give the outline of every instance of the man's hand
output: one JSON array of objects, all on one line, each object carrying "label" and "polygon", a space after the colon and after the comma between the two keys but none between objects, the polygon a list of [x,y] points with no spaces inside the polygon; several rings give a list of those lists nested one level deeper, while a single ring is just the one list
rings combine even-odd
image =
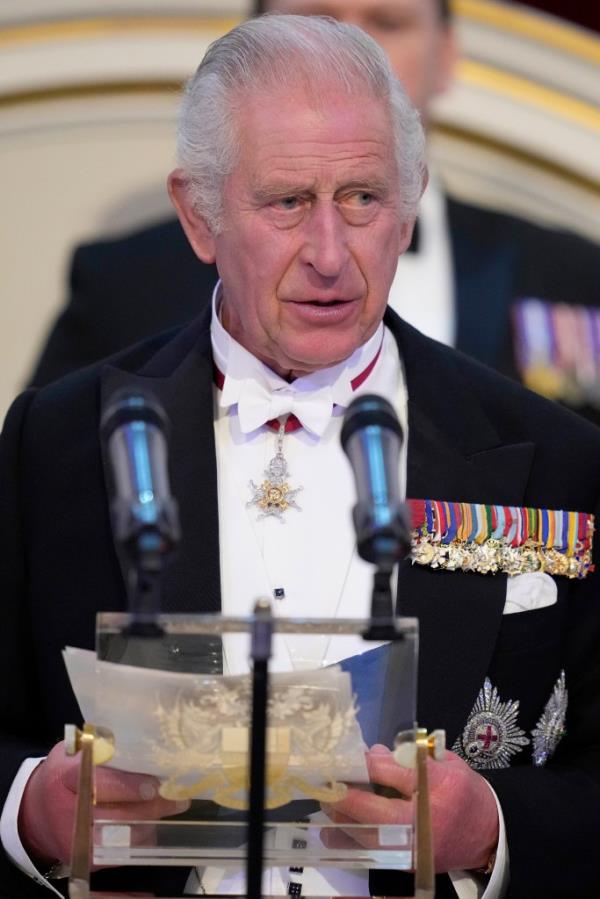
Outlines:
[{"label": "man's hand", "polygon": [[[66,756],[62,741],[54,747],[45,761],[38,766],[27,783],[20,806],[18,827],[20,838],[29,856],[37,863],[43,865],[57,861],[68,863],[70,859],[79,772],[79,758]],[[122,820],[141,819],[154,820],[185,811],[190,805],[189,801],[175,802],[162,799],[158,794],[158,780],[148,775],[133,774],[98,766],[95,771],[96,799],[94,817]]]},{"label": "man's hand", "polygon": [[[472,869],[485,867],[498,842],[498,814],[494,797],[485,780],[454,753],[446,751],[444,761],[427,760],[436,872],[443,872],[458,869]],[[332,821],[339,824],[406,824],[413,822],[413,806],[410,800],[398,798],[385,798],[358,788],[349,788],[346,799],[324,808]],[[387,747],[375,745],[366,756],[371,783],[393,788],[405,797],[410,797],[415,789],[415,771],[398,765]],[[354,840],[360,838],[353,832]]]}]

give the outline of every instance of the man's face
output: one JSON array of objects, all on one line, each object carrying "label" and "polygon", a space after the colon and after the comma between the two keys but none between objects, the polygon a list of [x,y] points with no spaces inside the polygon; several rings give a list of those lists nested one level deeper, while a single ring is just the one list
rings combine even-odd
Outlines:
[{"label": "man's face", "polygon": [[440,20],[438,0],[266,0],[266,11],[307,15],[327,15],[341,21],[356,25],[371,35],[386,52],[393,68],[412,102],[420,111],[426,122],[429,105],[434,96],[447,88],[451,76],[455,58],[453,31]]},{"label": "man's face", "polygon": [[294,376],[332,365],[347,358],[375,332],[384,312],[399,253],[403,251],[411,238],[412,222],[402,222],[396,162],[387,110],[371,96],[346,96],[333,88],[317,105],[300,89],[244,99],[239,125],[242,138],[241,158],[235,171],[226,179],[224,191],[224,229],[216,236],[210,235],[194,245],[205,262],[214,256],[223,284],[222,322],[234,338],[282,376]]}]

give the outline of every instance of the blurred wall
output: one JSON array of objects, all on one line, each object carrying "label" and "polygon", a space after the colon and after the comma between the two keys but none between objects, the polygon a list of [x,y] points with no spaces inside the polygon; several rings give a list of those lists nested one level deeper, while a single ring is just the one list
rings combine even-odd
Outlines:
[{"label": "blurred wall", "polygon": [[[136,0],[4,0],[0,6],[0,196],[3,200],[0,233],[0,415],[24,382],[51,319],[65,300],[69,254],[76,243],[123,231],[170,214],[163,182],[174,158],[174,124],[179,86],[199,61],[208,43],[239,20],[246,10],[241,0],[172,0],[168,3]],[[555,222],[600,240],[600,113],[597,102],[600,73],[600,40],[594,35],[515,6],[483,0],[455,0],[463,56],[456,88],[437,105],[431,155],[454,194],[474,201],[514,211],[541,221]]]}]

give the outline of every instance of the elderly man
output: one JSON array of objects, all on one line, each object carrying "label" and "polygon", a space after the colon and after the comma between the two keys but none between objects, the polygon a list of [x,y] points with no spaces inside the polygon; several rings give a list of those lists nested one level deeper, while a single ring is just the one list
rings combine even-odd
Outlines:
[{"label": "elderly man", "polygon": [[[454,752],[431,767],[436,869],[450,874],[459,896],[597,896],[599,877],[594,854],[600,825],[600,733],[598,574],[591,573],[591,515],[598,504],[600,438],[595,428],[427,338],[385,310],[397,260],[409,245],[420,193],[426,180],[420,124],[383,54],[361,30],[319,18],[268,17],[243,24],[213,45],[185,93],[179,134],[179,165],[168,187],[193,250],[221,274],[211,309],[171,338],[160,337],[39,391],[28,391],[14,405],[7,419],[2,445],[3,669],[1,838],[8,857],[0,872],[0,888],[6,896],[44,896],[44,871],[68,858],[76,786],[72,763],[58,744],[39,765],[65,722],[78,717],[59,653],[65,644],[92,647],[95,611],[125,608],[125,587],[110,529],[98,427],[102,405],[116,389],[145,386],[162,401],[172,422],[172,491],[180,499],[183,541],[175,564],[165,573],[163,599],[165,610],[247,612],[256,596],[274,591],[278,614],[359,616],[366,614],[370,569],[355,556],[351,473],[338,444],[343,411],[358,392],[378,393],[391,401],[408,435],[408,452],[401,462],[408,497],[432,498],[415,551],[419,566],[404,562],[398,573],[398,612],[418,616],[421,630],[418,722],[446,728]],[[110,803],[111,813],[125,818],[160,817],[178,809],[158,797],[148,779],[102,770],[98,778],[98,814]],[[303,487],[301,508],[275,508],[260,517],[248,480],[257,479],[277,449],[284,455],[292,488]],[[405,815],[405,800],[352,793],[329,812],[337,820],[369,821],[382,812],[392,821]],[[404,772],[377,750],[369,761],[373,781],[406,789]],[[388,873],[371,888],[392,895],[403,889],[398,875]],[[439,895],[454,895],[447,876],[440,877]],[[500,571],[477,560],[493,556]],[[490,736],[478,734],[482,714]]]},{"label": "elderly man", "polygon": [[[431,179],[420,210],[418,231],[408,253],[400,257],[388,300],[393,308],[421,331],[465,352],[511,376],[520,376],[516,353],[519,336],[527,346],[526,336],[515,329],[516,318],[511,311],[516,301],[527,296],[541,298],[549,311],[554,303],[598,306],[597,247],[575,235],[540,227],[517,218],[464,203],[446,195],[438,178]],[[58,376],[114,352],[135,341],[188,320],[196,313],[199,296],[208,301],[217,275],[214,266],[202,265],[193,254],[177,222],[173,220],[121,237],[79,247],[74,255],[70,278],[71,298],[58,318],[31,380],[39,386]],[[363,28],[383,47],[408,94],[427,124],[432,101],[451,84],[456,54],[454,30],[447,0],[264,0],[254,5],[254,12],[325,14]],[[569,367],[570,353],[554,353],[564,365]],[[597,413],[587,408],[587,414],[597,419]],[[574,402],[577,391],[571,389],[569,395]]]}]

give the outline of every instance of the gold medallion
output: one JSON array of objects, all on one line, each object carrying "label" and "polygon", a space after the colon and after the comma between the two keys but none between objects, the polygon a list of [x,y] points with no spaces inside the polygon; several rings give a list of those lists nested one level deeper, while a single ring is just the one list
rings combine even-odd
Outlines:
[{"label": "gold medallion", "polygon": [[281,423],[278,432],[276,454],[270,461],[264,472],[265,478],[260,485],[256,485],[252,479],[249,484],[252,495],[247,504],[248,507],[254,506],[260,510],[258,520],[268,517],[276,517],[281,523],[285,523],[284,514],[289,508],[301,509],[294,499],[303,487],[291,488],[288,482],[289,472],[286,460],[283,454],[283,440],[285,433],[285,423]]}]

